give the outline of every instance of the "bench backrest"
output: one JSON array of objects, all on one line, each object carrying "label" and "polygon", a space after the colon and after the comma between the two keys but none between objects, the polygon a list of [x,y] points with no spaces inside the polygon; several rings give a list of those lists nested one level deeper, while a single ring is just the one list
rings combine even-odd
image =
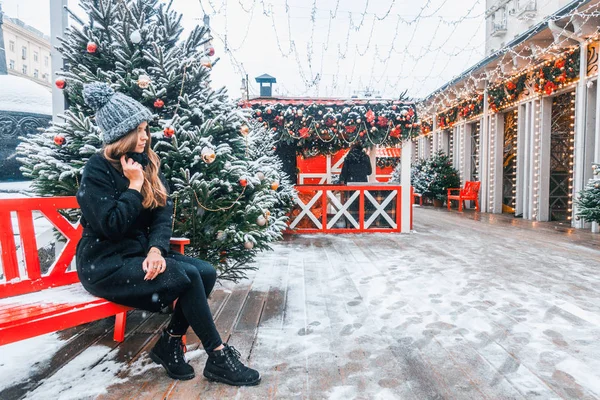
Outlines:
[{"label": "bench backrest", "polygon": [[476,197],[480,188],[481,182],[470,181],[466,181],[464,189],[462,191],[461,195],[466,196],[471,196]]},{"label": "bench backrest", "polygon": [[[63,216],[58,211],[62,209],[79,209],[76,197],[72,197],[26,198],[16,199],[0,199],[0,246],[2,250],[1,262],[4,278],[0,282],[0,298],[8,297],[38,291],[43,289],[75,283],[79,281],[76,271],[67,271],[75,255],[76,245],[81,237],[82,229],[79,223],[74,226]],[[42,213],[54,227],[63,234],[67,241],[64,247],[54,263],[46,273],[42,275],[32,211],[37,210]],[[24,268],[19,266],[16,238],[17,237],[22,251]],[[15,236],[12,219],[15,212],[18,224],[18,236]]]}]

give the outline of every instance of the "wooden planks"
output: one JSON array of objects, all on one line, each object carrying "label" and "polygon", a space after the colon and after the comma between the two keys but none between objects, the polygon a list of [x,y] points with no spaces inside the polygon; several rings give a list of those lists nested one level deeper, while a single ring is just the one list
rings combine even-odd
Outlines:
[{"label": "wooden planks", "polygon": [[[133,334],[110,355],[123,366],[120,376],[128,380],[112,387],[103,399],[139,398],[198,399],[241,398],[245,399],[354,397],[420,399],[543,399],[600,398],[595,380],[600,352],[596,337],[600,324],[600,279],[595,272],[600,266],[598,250],[582,246],[573,247],[554,232],[530,230],[526,225],[478,221],[452,213],[416,209],[416,234],[406,235],[298,236],[276,245],[275,252],[265,255],[256,274],[229,290],[216,290],[210,303],[221,335],[240,350],[245,361],[260,370],[264,380],[258,387],[238,388],[207,382],[201,375],[206,357],[195,335],[189,335],[188,344],[198,378],[182,383],[169,379],[161,368],[146,364],[146,355],[169,316],[154,315],[138,326]],[[133,368],[146,367],[141,373]]]}]

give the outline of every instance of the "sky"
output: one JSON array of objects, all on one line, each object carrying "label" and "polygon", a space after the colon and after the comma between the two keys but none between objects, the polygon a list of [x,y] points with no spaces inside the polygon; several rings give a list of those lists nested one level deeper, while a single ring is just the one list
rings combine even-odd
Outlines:
[{"label": "sky", "polygon": [[[215,58],[220,58],[213,69],[212,79],[215,87],[226,86],[233,97],[240,97],[243,76],[249,76],[250,97],[258,95],[260,89],[254,78],[265,73],[277,78],[273,94],[285,96],[340,97],[363,96],[367,93],[385,98],[398,98],[404,91],[412,98],[423,98],[485,57],[485,0],[193,0],[173,0],[173,8],[183,15],[184,35],[208,13],[214,37]],[[50,0],[0,0],[6,15],[17,18],[50,35],[49,8]],[[69,0],[69,9],[85,18],[78,6],[79,0]]]}]

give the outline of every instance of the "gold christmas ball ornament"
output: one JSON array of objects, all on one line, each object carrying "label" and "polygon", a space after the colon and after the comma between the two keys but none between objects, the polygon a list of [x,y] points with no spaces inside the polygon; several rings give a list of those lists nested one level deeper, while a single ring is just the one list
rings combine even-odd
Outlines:
[{"label": "gold christmas ball ornament", "polygon": [[273,181],[271,185],[271,189],[275,191],[279,188],[279,181]]},{"label": "gold christmas ball ornament", "polygon": [[254,245],[255,244],[251,241],[247,241],[244,243],[244,247],[249,250],[253,249]]},{"label": "gold christmas ball ornament", "polygon": [[268,219],[270,218],[271,214],[269,210],[266,210],[264,213],[265,217]]},{"label": "gold christmas ball ornament", "polygon": [[149,87],[151,82],[150,76],[143,74],[139,76],[138,79],[137,83],[140,88],[144,89]]},{"label": "gold christmas ball ornament", "polygon": [[249,127],[246,125],[242,125],[240,129],[241,134],[245,136],[248,135],[249,131]]},{"label": "gold christmas ball ornament", "polygon": [[212,62],[210,58],[206,56],[202,56],[200,60],[201,65],[209,69],[213,68],[212,67]]},{"label": "gold christmas ball ornament", "polygon": [[212,164],[215,160],[216,159],[216,155],[213,149],[208,147],[204,147],[201,151],[201,156],[204,162],[208,164]]}]

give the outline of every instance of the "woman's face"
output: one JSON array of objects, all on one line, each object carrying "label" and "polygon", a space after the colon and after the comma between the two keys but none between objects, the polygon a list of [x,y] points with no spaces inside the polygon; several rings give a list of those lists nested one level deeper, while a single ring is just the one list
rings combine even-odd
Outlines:
[{"label": "woman's face", "polygon": [[137,128],[137,142],[135,152],[140,153],[144,152],[146,144],[149,139],[146,129],[147,129],[148,122],[142,122]]}]

